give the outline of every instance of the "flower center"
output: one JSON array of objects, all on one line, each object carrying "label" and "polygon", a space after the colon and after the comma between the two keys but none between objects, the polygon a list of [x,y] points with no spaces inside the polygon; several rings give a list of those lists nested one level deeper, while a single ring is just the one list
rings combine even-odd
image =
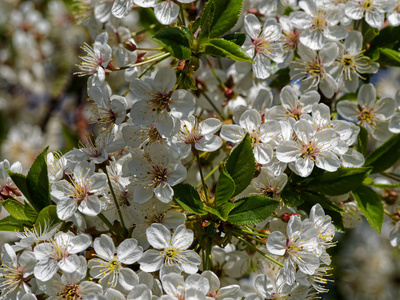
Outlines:
[{"label": "flower center", "polygon": [[178,262],[177,254],[181,251],[180,250],[173,247],[166,247],[162,253],[162,254],[165,260],[165,264],[168,266],[175,266]]},{"label": "flower center", "polygon": [[58,294],[58,296],[60,296],[63,298],[61,299],[74,300],[82,299],[78,293],[78,287],[76,284],[72,284],[70,285],[66,285],[63,292]]},{"label": "flower center", "polygon": [[344,56],[342,62],[343,60],[343,65],[346,67],[354,67],[354,59],[352,57],[346,56],[348,57]]},{"label": "flower center", "polygon": [[157,96],[153,99],[151,100],[152,106],[152,111],[159,113],[170,110],[169,106],[171,103],[171,96],[172,92],[166,94],[158,93]]},{"label": "flower center", "polygon": [[271,53],[273,51],[270,49],[268,49],[271,44],[272,43],[268,41],[267,42],[265,38],[261,37],[257,38],[258,39],[253,40],[253,44],[257,53],[260,52],[267,52]]},{"label": "flower center", "polygon": [[373,125],[375,124],[374,119],[374,114],[372,110],[364,108],[364,109],[361,110],[357,117],[361,124],[370,123],[368,124]]},{"label": "flower center", "polygon": [[290,116],[291,117],[292,117],[297,120],[300,120],[300,116],[303,114],[301,110],[302,109],[300,109],[296,107],[297,108],[293,108],[286,111],[286,114]]},{"label": "flower center", "polygon": [[161,166],[154,166],[153,169],[153,184],[154,182],[157,186],[158,185],[162,183],[167,181],[167,169]]},{"label": "flower center", "polygon": [[319,15],[313,18],[313,25],[312,23],[311,27],[313,30],[318,30],[322,31],[326,29],[327,27],[327,23],[325,19]]},{"label": "flower center", "polygon": [[308,158],[315,159],[316,156],[319,152],[318,148],[313,144],[309,143],[302,146],[301,153],[302,158]]},{"label": "flower center", "polygon": [[108,264],[107,269],[108,270],[113,273],[117,273],[119,270],[121,266],[121,263],[116,257],[111,260],[110,260]]}]

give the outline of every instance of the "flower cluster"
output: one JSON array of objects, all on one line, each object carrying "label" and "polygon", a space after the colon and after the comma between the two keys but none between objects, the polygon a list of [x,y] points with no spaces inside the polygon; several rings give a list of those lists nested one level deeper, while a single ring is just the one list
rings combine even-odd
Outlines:
[{"label": "flower cluster", "polygon": [[[400,131],[400,91],[391,93],[375,87],[380,67],[399,66],[399,37],[400,14],[398,1],[362,0],[241,1],[150,0],[76,1],[70,7],[76,22],[90,34],[93,45],[83,42],[81,62],[60,85],[43,104],[44,117],[37,128],[21,123],[3,137],[0,131],[1,152],[8,158],[0,162],[0,202],[7,214],[0,221],[0,230],[15,231],[18,241],[4,243],[1,248],[0,299],[101,299],[220,300],[310,299],[327,292],[331,266],[330,248],[336,245],[335,232],[350,230],[365,216],[372,228],[380,233],[384,222],[391,226],[390,243],[394,248],[400,245],[399,167]],[[37,74],[46,69],[55,72],[47,63],[56,51],[46,46],[55,36],[52,24],[61,16],[72,18],[64,5],[55,0],[47,4],[51,22],[31,2],[7,7],[14,32],[9,48],[17,51],[14,61],[8,49],[0,52],[0,70],[8,70],[10,65],[22,65],[22,55],[27,52],[35,63],[20,69]],[[14,95],[13,85],[22,87],[23,75],[16,76],[7,78],[7,94]],[[41,151],[45,144],[55,140],[61,130],[66,140]],[[66,40],[72,21],[65,21]],[[86,86],[79,84],[88,75]],[[3,116],[14,116],[11,109]]]}]

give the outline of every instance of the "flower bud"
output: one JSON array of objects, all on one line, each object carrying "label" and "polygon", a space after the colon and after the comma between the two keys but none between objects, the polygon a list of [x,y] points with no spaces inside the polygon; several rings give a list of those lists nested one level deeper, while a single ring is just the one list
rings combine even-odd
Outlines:
[{"label": "flower bud", "polygon": [[137,48],[137,46],[133,38],[131,38],[127,40],[123,43],[125,48],[130,51],[135,51]]},{"label": "flower bud", "polygon": [[288,223],[291,217],[294,216],[294,215],[299,217],[299,215],[295,213],[285,213],[281,215],[281,220],[286,223]]}]

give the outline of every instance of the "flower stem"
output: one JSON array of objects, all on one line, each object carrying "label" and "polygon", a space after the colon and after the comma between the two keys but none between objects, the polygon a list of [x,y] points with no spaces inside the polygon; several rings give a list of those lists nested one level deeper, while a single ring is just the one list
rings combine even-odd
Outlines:
[{"label": "flower stem", "polygon": [[134,37],[141,34],[146,32],[155,28],[158,24],[154,24],[150,25],[148,28],[141,30],[142,31],[132,33],[131,36]]},{"label": "flower stem", "polygon": [[118,232],[106,217],[101,213],[100,213],[97,215],[110,230],[111,231],[116,235],[120,237],[122,237],[122,235]]},{"label": "flower stem", "polygon": [[185,22],[185,18],[184,16],[182,3],[179,3],[180,9],[180,14],[181,22],[183,26],[186,26]]},{"label": "flower stem", "polygon": [[247,241],[243,238],[239,236],[236,236],[238,239],[256,251],[266,258],[273,262],[281,267],[283,267],[283,264],[274,259],[266,254],[262,251]]},{"label": "flower stem", "polygon": [[[210,177],[211,177],[214,172],[219,169],[219,168],[224,161],[222,161],[214,167],[206,176],[204,179],[205,180],[206,180]],[[199,188],[202,183],[200,183],[195,187],[198,188]]]},{"label": "flower stem", "polygon": [[206,99],[214,109],[218,115],[221,119],[222,120],[224,120],[224,118],[222,114],[220,113],[218,109],[213,102],[205,92],[204,90],[200,89],[199,90],[200,92]]},{"label": "flower stem", "polygon": [[128,234],[127,233],[127,230],[125,224],[121,211],[120,207],[116,198],[116,196],[108,173],[107,168],[108,167],[104,166],[102,168],[106,175],[108,180],[108,184],[117,210],[121,223],[121,224],[124,229],[124,235]]},{"label": "flower stem", "polygon": [[134,50],[149,51],[159,51],[163,50],[163,47],[153,48],[143,48],[139,47]]},{"label": "flower stem", "polygon": [[210,60],[209,60],[208,56],[205,56],[207,62],[214,76],[217,80],[223,89],[227,88],[226,87],[225,85],[220,78],[216,72]]},{"label": "flower stem", "polygon": [[202,171],[200,159],[199,155],[197,152],[196,157],[198,166],[201,178],[201,180],[204,192],[206,199],[207,204],[211,203],[209,202],[208,189],[205,182]]}]

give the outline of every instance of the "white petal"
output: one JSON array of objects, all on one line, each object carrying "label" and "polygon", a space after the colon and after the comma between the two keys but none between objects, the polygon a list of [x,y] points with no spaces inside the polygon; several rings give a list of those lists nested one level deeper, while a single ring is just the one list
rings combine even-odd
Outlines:
[{"label": "white petal", "polygon": [[165,25],[169,25],[175,22],[178,16],[179,12],[179,6],[173,2],[171,1],[167,1],[159,3],[154,7],[154,12],[157,19],[161,24]]},{"label": "white petal", "polygon": [[269,252],[276,255],[282,256],[285,254],[286,250],[286,245],[287,239],[282,233],[278,231],[273,231],[268,237],[267,241],[266,246]]},{"label": "white petal", "polygon": [[155,249],[163,249],[169,246],[171,238],[171,233],[164,225],[156,223],[150,226],[146,231],[146,235],[149,242]]},{"label": "white petal", "polygon": [[164,67],[159,70],[156,75],[154,79],[153,85],[157,92],[160,92],[164,94],[167,93],[173,89],[175,85],[176,81],[176,77],[174,69],[169,67]]}]

